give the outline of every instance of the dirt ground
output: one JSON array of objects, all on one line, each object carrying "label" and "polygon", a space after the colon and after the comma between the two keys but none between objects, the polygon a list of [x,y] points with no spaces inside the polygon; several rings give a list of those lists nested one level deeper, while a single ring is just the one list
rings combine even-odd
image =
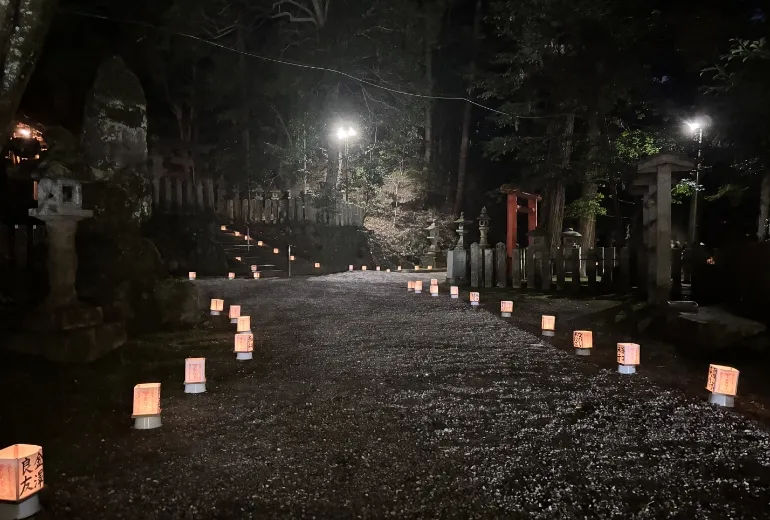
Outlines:
[{"label": "dirt ground", "polygon": [[[301,279],[241,280],[200,280],[196,283],[206,297],[223,297],[251,316],[255,340],[254,361],[235,361],[232,332],[220,320],[204,330],[148,337],[91,366],[61,367],[1,354],[0,391],[6,398],[0,410],[0,446],[20,442],[43,445],[47,488],[43,493],[44,519],[406,518],[679,518],[684,519],[767,518],[770,499],[770,439],[761,400],[755,401],[742,373],[736,411],[706,404],[705,371],[696,365],[680,375],[676,354],[643,342],[641,371],[632,377],[616,374],[614,343],[631,337],[615,337],[610,329],[597,331],[597,345],[591,358],[577,358],[568,347],[570,328],[595,315],[597,302],[583,304],[519,295],[513,320],[502,320],[492,291],[481,295],[490,312],[470,309],[465,291],[460,302],[450,300],[445,289],[439,298],[406,293],[406,281],[415,274],[367,271]],[[162,382],[163,427],[149,431],[131,430],[131,388],[140,382]],[[185,395],[182,388],[184,357],[207,357],[207,394]],[[557,314],[558,337],[546,342],[526,330],[539,331],[539,317],[545,309]]]}]

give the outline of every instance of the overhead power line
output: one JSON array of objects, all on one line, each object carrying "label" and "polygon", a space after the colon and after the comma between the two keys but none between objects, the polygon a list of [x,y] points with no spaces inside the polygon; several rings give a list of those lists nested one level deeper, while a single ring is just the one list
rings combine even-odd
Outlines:
[{"label": "overhead power line", "polygon": [[62,9],[60,12],[84,17],[140,26],[166,32],[173,35],[194,40],[234,53],[273,63],[307,69],[328,72],[340,75],[369,86],[397,94],[426,99],[456,101],[464,101],[488,111],[513,118],[526,119],[538,119],[563,116],[567,114],[554,114],[539,116],[530,116],[513,114],[495,109],[477,102],[466,97],[442,95],[432,95],[410,92],[378,84],[335,69],[319,66],[288,61],[269,57],[241,50],[193,35],[175,31],[148,23],[135,20],[122,19],[74,10]]}]

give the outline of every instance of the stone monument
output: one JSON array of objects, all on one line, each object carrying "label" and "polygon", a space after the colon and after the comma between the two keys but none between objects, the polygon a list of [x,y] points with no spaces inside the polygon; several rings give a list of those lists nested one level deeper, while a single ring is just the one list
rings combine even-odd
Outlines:
[{"label": "stone monument", "polygon": [[468,270],[469,266],[469,261],[468,252],[465,248],[465,235],[467,235],[467,231],[464,227],[471,222],[464,219],[464,213],[461,212],[460,217],[453,222],[458,225],[457,233],[459,237],[454,249],[450,249],[447,253],[447,277],[452,284],[459,283],[467,283],[469,280]]},{"label": "stone monument", "polygon": [[38,208],[29,209],[29,215],[45,222],[48,238],[47,267],[50,291],[45,301],[24,323],[24,331],[10,339],[10,349],[26,353],[41,355],[52,361],[63,362],[88,362],[123,344],[127,338],[122,324],[103,324],[102,308],[88,305],[79,301],[75,287],[78,259],[75,247],[75,239],[78,222],[92,216],[92,211],[82,209],[82,190],[79,181],[63,178],[43,178],[38,185]]},{"label": "stone monument", "polygon": [[438,244],[438,229],[436,225],[435,219],[433,219],[431,224],[425,229],[428,233],[428,238],[430,241],[428,251],[425,255],[421,257],[421,265],[426,267],[430,266],[435,269],[437,266]]}]

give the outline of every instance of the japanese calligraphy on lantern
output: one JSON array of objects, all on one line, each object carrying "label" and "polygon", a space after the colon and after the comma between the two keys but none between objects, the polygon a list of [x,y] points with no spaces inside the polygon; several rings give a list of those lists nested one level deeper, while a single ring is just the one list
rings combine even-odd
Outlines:
[{"label": "japanese calligraphy on lantern", "polygon": [[428,270],[432,270],[434,268],[432,267],[434,266],[431,265],[427,266],[427,268]]},{"label": "japanese calligraphy on lantern", "polygon": [[240,305],[230,305],[229,310],[229,318],[232,319],[240,317],[241,307]]},{"label": "japanese calligraphy on lantern", "polygon": [[512,313],[513,311],[513,302],[511,301],[501,301],[501,313]]},{"label": "japanese calligraphy on lantern", "polygon": [[250,316],[241,316],[237,318],[237,332],[250,332]]},{"label": "japanese calligraphy on lantern", "polygon": [[145,416],[160,415],[160,395],[161,383],[145,383],[134,386],[133,412],[132,416],[133,418]]},{"label": "japanese calligraphy on lantern", "polygon": [[44,485],[43,461],[42,448],[36,445],[16,444],[0,450],[0,501],[17,502],[24,500],[42,489]]},{"label": "japanese calligraphy on lantern", "polygon": [[617,343],[617,362],[621,365],[640,365],[640,345],[633,343]]},{"label": "japanese calligraphy on lantern", "polygon": [[555,330],[555,316],[543,315],[541,318],[541,330],[551,331]]},{"label": "japanese calligraphy on lantern", "polygon": [[205,383],[205,358],[187,358],[185,361],[185,378],[184,383],[186,384]]},{"label": "japanese calligraphy on lantern", "polygon": [[471,292],[470,295],[470,301],[473,302],[477,303],[480,301],[480,297],[479,292]]},{"label": "japanese calligraphy on lantern", "polygon": [[236,231],[234,232],[234,236],[236,236],[236,237],[241,235],[240,232]]},{"label": "japanese calligraphy on lantern", "polygon": [[236,353],[241,352],[252,352],[254,342],[253,338],[253,334],[248,333],[248,334],[235,334],[234,350]]},{"label": "japanese calligraphy on lantern", "polygon": [[731,367],[711,364],[709,367],[708,379],[706,388],[713,393],[735,396],[737,392],[737,387],[739,375],[739,371]]},{"label": "japanese calligraphy on lantern", "polygon": [[573,331],[573,344],[574,348],[581,349],[588,349],[592,348],[592,331],[579,331]]}]

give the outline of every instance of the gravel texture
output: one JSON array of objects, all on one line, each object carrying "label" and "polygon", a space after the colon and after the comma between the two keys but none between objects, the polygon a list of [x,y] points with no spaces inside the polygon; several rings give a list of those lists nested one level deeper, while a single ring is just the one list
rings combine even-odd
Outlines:
[{"label": "gravel texture", "polygon": [[[567,519],[658,519],[746,519],[770,517],[770,434],[762,426],[732,411],[708,405],[705,388],[700,400],[654,385],[643,373],[625,377],[551,346],[489,312],[470,309],[466,293],[451,301],[444,286],[440,298],[430,298],[427,281],[438,274],[356,272],[313,278],[254,280],[199,280],[196,284],[207,297],[223,297],[251,316],[255,340],[254,361],[237,363],[231,351],[232,336],[221,334],[176,353],[179,369],[163,382],[163,427],[149,432],[130,429],[130,386],[124,396],[92,411],[86,424],[64,424],[47,457],[46,518],[87,519],[188,519],[385,517]],[[182,394],[183,358],[188,355],[207,356],[208,393],[199,395]],[[421,278],[427,286],[422,296],[407,293],[406,281]],[[53,416],[66,422],[67,410],[57,410]]]}]

